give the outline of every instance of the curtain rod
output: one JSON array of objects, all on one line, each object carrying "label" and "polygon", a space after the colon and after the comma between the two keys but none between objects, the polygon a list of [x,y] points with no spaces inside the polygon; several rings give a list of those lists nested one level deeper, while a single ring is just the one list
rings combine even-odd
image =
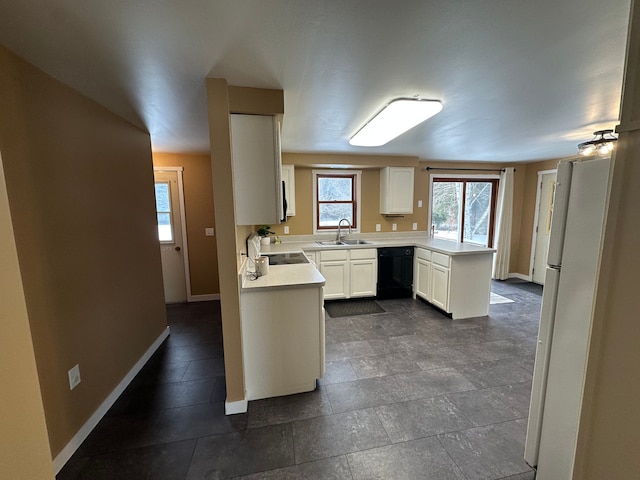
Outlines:
[{"label": "curtain rod", "polygon": [[[499,168],[494,169],[472,168],[458,168],[436,167],[426,167],[425,170],[427,171],[434,170],[438,170],[461,171],[489,171],[494,172],[499,171],[504,173],[505,169],[497,169]],[[516,171],[514,167],[514,172]]]}]

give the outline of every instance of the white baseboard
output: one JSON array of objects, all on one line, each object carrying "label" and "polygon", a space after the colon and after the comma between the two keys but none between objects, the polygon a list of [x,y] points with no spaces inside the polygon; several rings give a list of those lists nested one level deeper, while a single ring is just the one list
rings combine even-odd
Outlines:
[{"label": "white baseboard", "polygon": [[170,334],[168,326],[142,356],[139,360],[87,421],[53,460],[55,474],[57,475],[67,462],[104,416],[142,368],[163,342]]},{"label": "white baseboard", "polygon": [[231,402],[225,401],[225,414],[228,415],[238,414],[242,413],[246,413],[248,409],[248,400],[241,400],[239,401]]},{"label": "white baseboard", "polygon": [[518,273],[509,273],[508,278],[515,278],[531,282],[532,280],[532,276]]},{"label": "white baseboard", "polygon": [[189,302],[198,302],[205,301],[220,300],[220,294],[203,294],[201,295],[193,295],[189,296],[188,301]]}]

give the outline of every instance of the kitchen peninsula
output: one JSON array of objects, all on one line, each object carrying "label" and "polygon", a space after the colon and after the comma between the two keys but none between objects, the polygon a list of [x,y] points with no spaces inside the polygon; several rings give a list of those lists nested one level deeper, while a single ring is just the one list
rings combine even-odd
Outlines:
[{"label": "kitchen peninsula", "polygon": [[325,280],[312,263],[270,266],[268,274],[257,278],[247,274],[247,270],[252,271],[252,260],[246,260],[239,276],[241,291],[241,313],[244,371],[247,401],[310,391],[316,389],[316,380],[325,374],[325,322],[323,302],[323,288]]},{"label": "kitchen peninsula", "polygon": [[[367,240],[367,244],[349,245],[320,245],[317,240],[328,240],[311,236],[295,236],[283,238],[283,243],[262,246],[262,253],[270,253],[293,251],[303,251],[321,268],[321,260],[322,252],[331,251],[368,250],[386,247],[415,247],[413,277],[413,295],[423,299],[447,313],[454,319],[460,319],[484,316],[488,315],[490,298],[492,264],[494,249],[465,243],[429,238],[426,233],[419,235],[412,233],[354,235],[353,239],[361,238]],[[326,290],[331,290],[328,279]]]}]

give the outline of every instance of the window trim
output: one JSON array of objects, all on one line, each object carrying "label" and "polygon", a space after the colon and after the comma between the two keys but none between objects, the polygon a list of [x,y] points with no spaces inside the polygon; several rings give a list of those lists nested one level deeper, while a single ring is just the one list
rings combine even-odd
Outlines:
[{"label": "window trim", "polygon": [[361,182],[362,170],[332,169],[312,169],[313,212],[313,233],[317,234],[337,232],[338,228],[318,228],[318,208],[317,185],[318,175],[323,176],[332,176],[336,177],[355,176],[354,186],[355,194],[354,202],[356,227],[352,227],[352,232],[357,233],[360,231],[361,219]]},{"label": "window trim", "polygon": [[157,208],[157,197],[156,200],[156,217],[160,214],[167,214],[169,215],[171,239],[169,240],[164,240],[160,239],[160,234],[159,229],[160,225],[158,221],[158,235],[159,241],[161,245],[171,245],[176,243],[175,224],[174,217],[174,213],[172,203],[172,188],[171,181],[167,181],[163,180],[159,181],[154,180],[154,189],[156,184],[163,184],[167,186],[168,199],[169,205],[169,211],[159,211]]},{"label": "window trim", "polygon": [[[429,185],[429,198],[428,219],[429,231],[432,224],[433,226],[432,216],[433,194],[433,184],[435,179],[449,179],[452,181],[459,181],[463,182],[468,181],[472,182],[493,181],[495,186],[492,192],[491,202],[492,206],[491,210],[489,235],[487,247],[493,248],[495,237],[496,219],[500,176],[493,174],[466,175],[452,174],[430,174]],[[464,242],[464,215],[466,194],[463,197],[462,211],[463,213],[458,242],[463,243],[468,243],[472,245],[482,245],[472,242]]]}]

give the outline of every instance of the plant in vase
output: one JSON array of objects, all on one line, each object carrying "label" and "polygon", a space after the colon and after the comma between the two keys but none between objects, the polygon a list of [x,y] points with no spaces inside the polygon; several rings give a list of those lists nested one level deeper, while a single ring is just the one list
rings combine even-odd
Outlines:
[{"label": "plant in vase", "polygon": [[276,233],[270,230],[271,226],[269,225],[263,225],[257,229],[257,233],[261,238],[261,244],[264,245],[269,245],[271,242],[269,235]]}]

